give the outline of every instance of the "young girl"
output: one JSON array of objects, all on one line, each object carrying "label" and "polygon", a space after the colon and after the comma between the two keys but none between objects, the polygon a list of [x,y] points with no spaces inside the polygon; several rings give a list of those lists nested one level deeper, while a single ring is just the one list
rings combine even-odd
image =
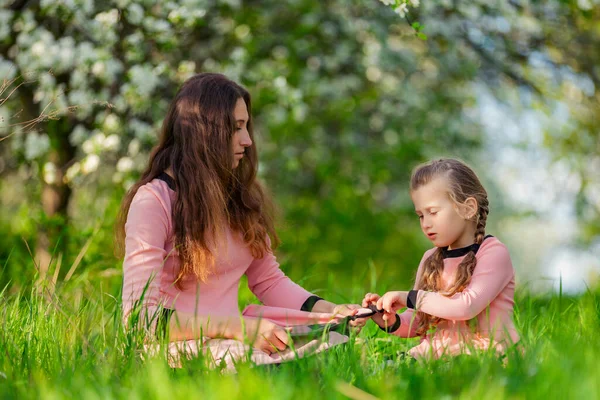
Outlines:
[{"label": "young girl", "polygon": [[[515,283],[513,266],[506,246],[493,236],[484,234],[489,211],[487,194],[475,173],[466,165],[454,159],[440,159],[417,167],[413,172],[410,184],[410,193],[423,232],[435,247],[425,253],[419,265],[413,290],[388,292],[381,296],[369,293],[364,296],[363,306],[375,305],[384,314],[376,314],[372,319],[383,329],[399,337],[421,336],[421,343],[408,352],[413,357],[419,359],[469,353],[474,349],[491,349],[501,353],[520,339],[512,321]],[[398,315],[395,311],[407,307],[406,311]]]},{"label": "young girl", "polygon": [[[292,281],[281,271],[271,248],[271,238],[277,243],[268,196],[256,179],[258,158],[253,136],[250,94],[242,87],[222,75],[205,73],[194,76],[186,81],[175,97],[164,120],[159,143],[153,151],[145,171],[124,199],[117,230],[117,249],[124,258],[123,305],[125,316],[129,316],[136,305],[141,306],[141,318],[152,332],[159,326],[169,326],[170,341],[223,338],[238,342],[249,338],[254,348],[268,354],[284,350],[288,345],[288,332],[268,319],[240,316],[238,305],[238,289],[241,276],[247,275],[249,287],[264,305],[290,309],[352,316],[360,306],[356,305],[337,306],[314,295]],[[357,320],[352,324],[359,327],[365,321]]]}]

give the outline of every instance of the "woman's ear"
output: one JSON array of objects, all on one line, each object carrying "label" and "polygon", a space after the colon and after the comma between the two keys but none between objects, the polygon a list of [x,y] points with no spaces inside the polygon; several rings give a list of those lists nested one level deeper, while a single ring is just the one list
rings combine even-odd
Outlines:
[{"label": "woman's ear", "polygon": [[464,212],[463,217],[468,220],[472,220],[473,219],[477,216],[478,208],[478,204],[477,200],[473,197],[468,197],[463,204],[463,208]]}]

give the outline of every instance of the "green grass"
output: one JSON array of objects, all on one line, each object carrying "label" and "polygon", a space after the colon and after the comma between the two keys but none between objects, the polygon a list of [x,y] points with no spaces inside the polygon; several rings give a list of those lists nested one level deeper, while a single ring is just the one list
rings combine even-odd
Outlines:
[{"label": "green grass", "polygon": [[577,297],[534,297],[524,294],[519,295],[516,322],[522,335],[525,353],[509,353],[506,364],[489,354],[437,361],[422,365],[394,358],[398,352],[408,350],[416,341],[395,338],[380,331],[371,323],[347,344],[320,355],[285,364],[278,368],[255,367],[247,363],[238,364],[238,374],[226,374],[207,368],[203,360],[191,360],[180,369],[170,369],[163,356],[143,359],[135,337],[126,334],[120,323],[120,308],[116,294],[72,283],[51,296],[40,296],[34,291],[10,294],[5,290],[0,296],[0,398],[113,398],[144,399],[189,398],[264,399],[342,398],[369,399],[374,397],[408,399],[470,398],[495,399],[506,398],[531,399],[600,398],[600,293],[589,292]]}]

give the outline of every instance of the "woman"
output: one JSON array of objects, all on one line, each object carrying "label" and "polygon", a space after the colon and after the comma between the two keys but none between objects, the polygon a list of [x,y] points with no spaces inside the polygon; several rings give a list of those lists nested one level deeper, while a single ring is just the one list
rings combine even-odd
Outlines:
[{"label": "woman", "polygon": [[[253,133],[250,95],[244,88],[220,74],[202,73],[186,81],[172,102],[163,124],[160,142],[153,151],[146,170],[124,199],[117,227],[117,250],[124,258],[123,308],[126,316],[130,314],[136,304],[141,305],[141,315],[152,331],[160,321],[168,321],[170,341],[216,337],[240,340],[249,338],[252,346],[267,353],[287,348],[288,332],[273,323],[260,318],[240,317],[238,307],[238,287],[241,276],[247,274],[249,287],[264,305],[315,312],[354,315],[359,305],[336,305],[312,294],[293,282],[282,273],[271,249],[279,242],[274,227],[270,199],[256,179],[258,162]],[[353,326],[364,326],[364,320],[357,320]]]}]

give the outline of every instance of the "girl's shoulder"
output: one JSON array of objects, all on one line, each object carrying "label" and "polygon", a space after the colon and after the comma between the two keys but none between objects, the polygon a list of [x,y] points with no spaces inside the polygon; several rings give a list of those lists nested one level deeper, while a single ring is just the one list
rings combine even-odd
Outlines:
[{"label": "girl's shoulder", "polygon": [[[455,257],[459,256],[463,256],[467,254],[470,250],[475,250],[478,258],[483,254],[498,253],[504,253],[508,254],[508,250],[507,246],[496,237],[492,235],[487,235],[479,246],[473,244],[467,247],[450,251],[451,252],[456,252]],[[439,248],[433,247],[425,252],[422,259],[424,260],[431,256]]]},{"label": "girl's shoulder", "polygon": [[477,253],[477,254],[494,252],[495,253],[497,252],[508,253],[508,247],[496,237],[491,235],[487,235],[483,242],[481,244]]}]

